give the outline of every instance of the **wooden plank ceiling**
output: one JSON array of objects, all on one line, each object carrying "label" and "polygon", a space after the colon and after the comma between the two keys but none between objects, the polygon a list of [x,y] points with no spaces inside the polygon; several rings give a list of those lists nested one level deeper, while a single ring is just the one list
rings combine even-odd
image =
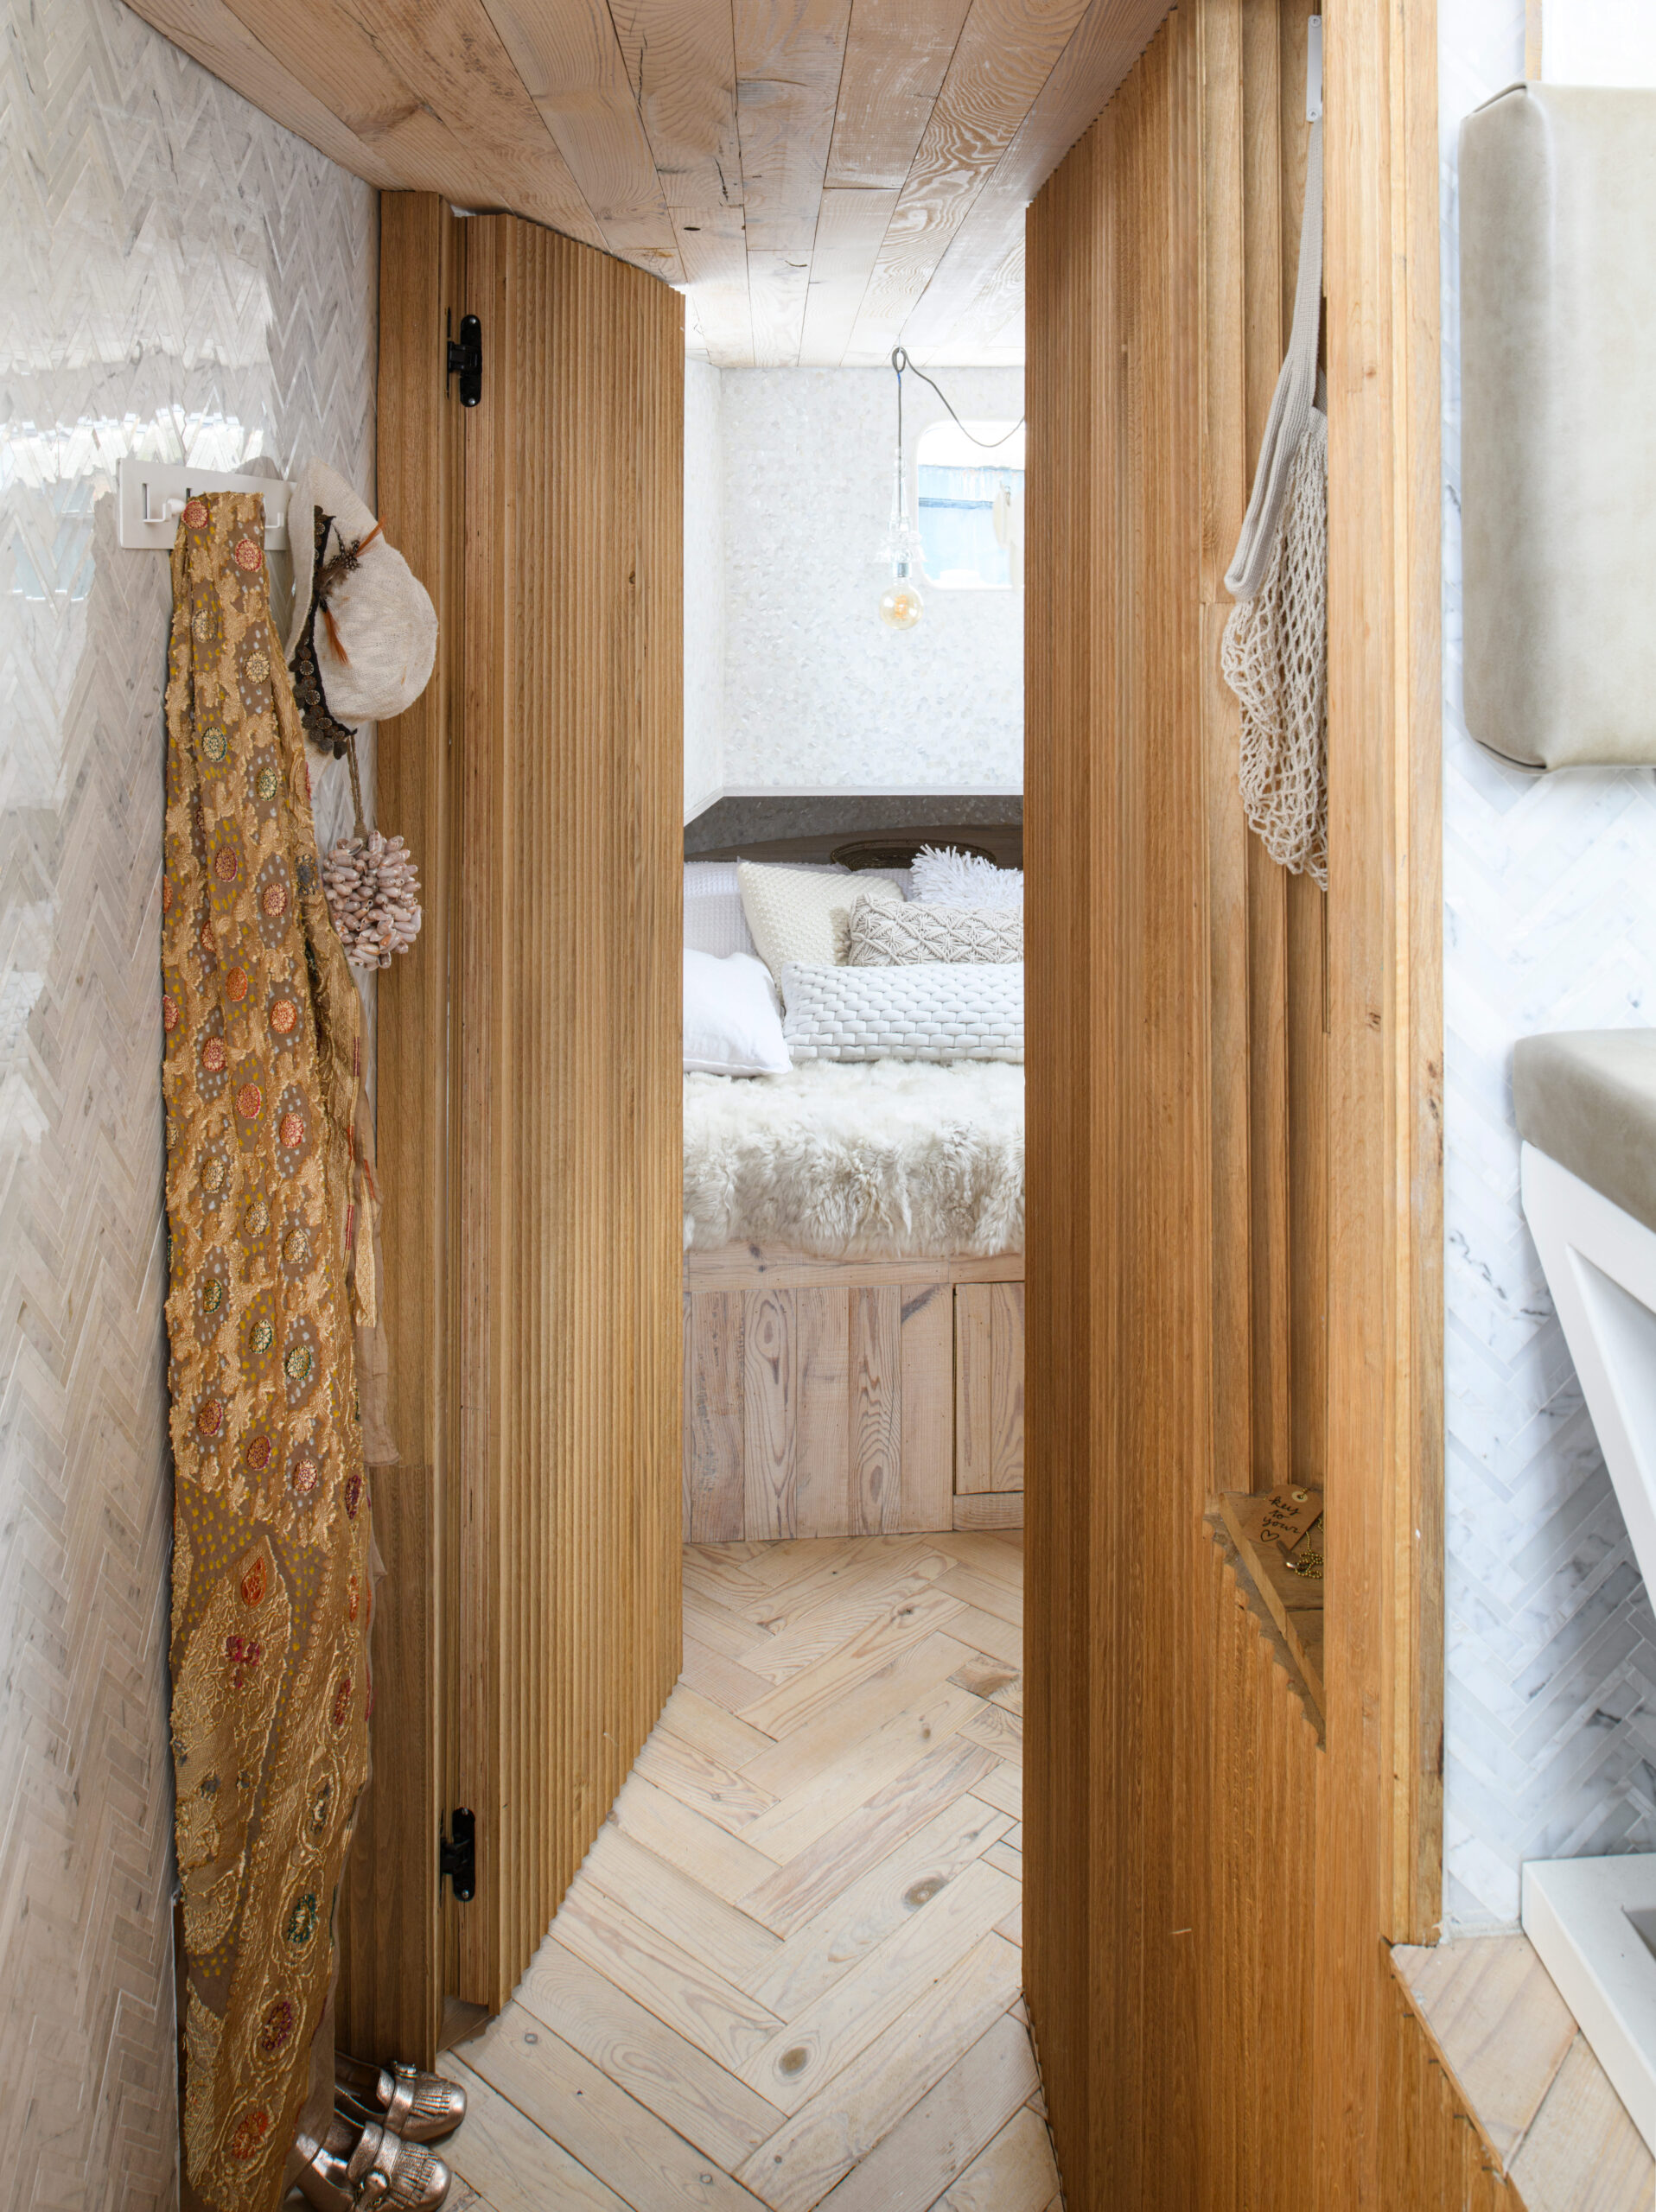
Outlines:
[{"label": "wooden plank ceiling", "polygon": [[139,15],[277,120],[376,187],[438,192],[465,210],[509,209],[651,270],[686,292],[689,350],[722,366],[880,365],[900,341],[922,363],[1015,364],[1022,360],[1023,212],[1030,198],[1106,104],[1168,11],[1168,0],[133,0]]}]

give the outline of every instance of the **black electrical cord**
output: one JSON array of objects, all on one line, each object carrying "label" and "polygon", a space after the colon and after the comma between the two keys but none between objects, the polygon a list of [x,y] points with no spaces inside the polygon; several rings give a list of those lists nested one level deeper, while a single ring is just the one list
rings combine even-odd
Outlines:
[{"label": "black electrical cord", "polygon": [[928,384],[942,402],[950,416],[970,441],[985,450],[993,450],[1008,442],[1025,427],[1026,418],[1022,418],[1001,437],[992,441],[984,441],[966,429],[944,393],[934,379],[912,362],[905,349],[900,346],[893,349],[891,365],[898,378],[899,436],[901,445],[901,376],[907,369]]}]

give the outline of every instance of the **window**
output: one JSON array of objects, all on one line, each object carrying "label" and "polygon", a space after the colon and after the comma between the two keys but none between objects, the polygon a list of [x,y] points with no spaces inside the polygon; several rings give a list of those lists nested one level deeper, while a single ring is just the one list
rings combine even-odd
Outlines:
[{"label": "window", "polygon": [[[927,429],[918,445],[918,515],[925,574],[931,582],[941,588],[1021,588],[1024,472],[1024,432],[1004,422],[971,421],[963,429],[948,418]],[[986,442],[1004,441],[988,450],[973,438]]]}]

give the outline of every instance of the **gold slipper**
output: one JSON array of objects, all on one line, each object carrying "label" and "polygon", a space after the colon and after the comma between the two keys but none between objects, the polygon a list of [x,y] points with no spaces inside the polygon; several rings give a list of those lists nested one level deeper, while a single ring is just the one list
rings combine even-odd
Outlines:
[{"label": "gold slipper", "polygon": [[296,2184],[316,2212],[437,2212],[449,2194],[452,2178],[444,2163],[422,2145],[404,2142],[388,2129],[373,2122],[361,2127],[336,2113],[324,2143],[309,2147],[302,2137],[299,2147],[311,2153],[296,2177]]},{"label": "gold slipper", "polygon": [[461,2086],[438,2075],[399,2064],[384,2069],[340,2053],[335,2056],[335,2087],[357,2117],[384,2126],[404,2141],[424,2143],[437,2140],[454,2132],[463,2121],[467,2107],[466,2092]]}]

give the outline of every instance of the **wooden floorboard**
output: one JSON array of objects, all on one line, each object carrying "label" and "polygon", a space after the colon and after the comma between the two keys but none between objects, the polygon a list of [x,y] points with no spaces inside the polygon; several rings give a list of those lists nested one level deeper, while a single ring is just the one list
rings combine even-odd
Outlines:
[{"label": "wooden floorboard", "polygon": [[685,1554],[686,1672],[509,2006],[444,2058],[472,2094],[471,2115],[448,2150],[460,2212],[521,2212],[549,2202],[638,2212],[762,2206],[774,2212],[1048,2212],[1060,2193],[1021,1992],[1022,1542],[966,1533],[696,1548]]}]

